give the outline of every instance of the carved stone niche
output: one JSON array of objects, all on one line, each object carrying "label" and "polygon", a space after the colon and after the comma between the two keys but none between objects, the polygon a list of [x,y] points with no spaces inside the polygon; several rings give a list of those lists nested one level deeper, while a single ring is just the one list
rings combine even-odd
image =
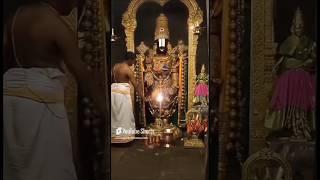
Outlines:
[{"label": "carved stone niche", "polygon": [[[200,25],[203,21],[203,12],[200,8],[196,0],[180,0],[188,9],[188,15],[189,13],[188,22],[188,80],[188,89],[195,89],[196,67],[196,58],[198,42],[198,35],[194,33],[194,28]],[[127,51],[135,52],[135,40],[134,33],[136,29],[137,25],[137,21],[136,17],[137,11],[141,5],[147,2],[155,2],[161,6],[165,6],[164,5],[171,0],[132,0],[129,5],[127,11],[123,14],[122,23],[125,29],[126,39],[126,43]],[[190,90],[188,93],[188,109],[192,107],[192,102],[194,91]]]}]

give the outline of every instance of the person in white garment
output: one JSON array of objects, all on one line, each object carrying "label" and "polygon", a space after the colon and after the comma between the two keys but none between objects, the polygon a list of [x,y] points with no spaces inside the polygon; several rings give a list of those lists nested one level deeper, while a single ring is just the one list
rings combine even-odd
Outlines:
[{"label": "person in white garment", "polygon": [[64,77],[62,62],[73,73],[77,80],[80,90],[92,98],[100,112],[106,112],[107,108],[106,104],[104,88],[91,79],[91,74],[81,59],[80,51],[77,46],[77,39],[75,34],[60,17],[69,13],[76,3],[70,0],[40,0],[31,4],[25,4],[19,7],[12,18],[7,19],[5,30],[5,42],[4,63],[7,67],[3,79],[3,104],[4,155],[3,166],[4,170],[3,179],[8,180],[77,180],[73,159],[70,133],[67,116],[64,104]]},{"label": "person in white garment", "polygon": [[130,82],[140,96],[143,97],[141,87],[136,81],[134,73],[130,67],[136,64],[136,55],[132,52],[127,52],[123,62],[115,64],[112,70],[113,82],[111,86],[111,143],[126,143],[130,142],[134,139],[135,135],[135,120],[133,111]]}]

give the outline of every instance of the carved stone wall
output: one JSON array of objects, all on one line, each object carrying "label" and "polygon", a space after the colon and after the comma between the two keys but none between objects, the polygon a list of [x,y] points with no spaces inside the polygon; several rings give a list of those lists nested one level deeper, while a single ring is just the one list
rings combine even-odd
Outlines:
[{"label": "carved stone wall", "polygon": [[269,95],[272,89],[272,75],[271,71],[275,61],[274,57],[276,48],[276,44],[274,42],[273,15],[273,0],[251,0],[252,5],[251,8],[252,12],[251,17],[252,17],[251,42],[251,90],[250,115],[250,149],[250,155],[265,146],[265,139],[267,132],[264,126],[264,121],[265,113],[268,107],[270,99]]}]

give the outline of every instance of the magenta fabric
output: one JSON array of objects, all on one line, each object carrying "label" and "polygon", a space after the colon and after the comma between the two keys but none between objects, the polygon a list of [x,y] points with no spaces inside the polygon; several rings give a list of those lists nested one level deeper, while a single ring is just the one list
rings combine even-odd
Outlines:
[{"label": "magenta fabric", "polygon": [[290,107],[299,108],[306,111],[314,110],[315,106],[315,76],[311,75],[310,73],[305,71],[301,69],[297,69],[293,70],[289,70],[285,72],[277,79],[274,94],[272,98],[271,105],[272,110],[285,110],[285,108]]},{"label": "magenta fabric", "polygon": [[199,84],[196,88],[195,92],[195,96],[209,96],[209,90],[208,85],[204,84]]}]

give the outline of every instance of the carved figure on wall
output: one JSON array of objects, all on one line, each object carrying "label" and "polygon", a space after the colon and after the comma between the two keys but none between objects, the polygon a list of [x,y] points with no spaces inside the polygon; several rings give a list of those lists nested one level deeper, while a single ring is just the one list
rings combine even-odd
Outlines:
[{"label": "carved figure on wall", "polygon": [[297,8],[294,15],[291,28],[291,35],[285,39],[285,41],[280,45],[278,53],[281,57],[272,70],[278,75],[271,103],[265,119],[265,127],[273,130],[282,129],[288,130],[290,133],[292,138],[299,139],[311,139],[311,132],[313,128],[315,128],[314,114],[315,104],[315,77],[316,45],[308,36],[304,34],[304,25],[303,16],[300,8]]},{"label": "carved figure on wall", "polygon": [[209,79],[209,75],[205,72],[205,67],[206,66],[202,65],[201,71],[197,77],[196,80],[196,84],[195,93],[194,102],[195,104],[199,103],[203,105],[208,105],[209,89],[208,83]]}]

